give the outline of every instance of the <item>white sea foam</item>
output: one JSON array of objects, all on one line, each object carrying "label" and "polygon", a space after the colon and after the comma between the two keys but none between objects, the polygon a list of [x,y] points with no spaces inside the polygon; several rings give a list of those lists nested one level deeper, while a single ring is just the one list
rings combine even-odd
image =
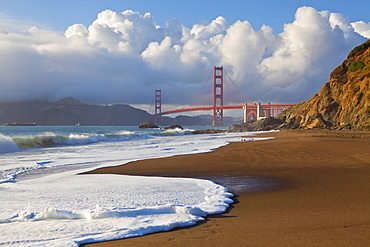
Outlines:
[{"label": "white sea foam", "polygon": [[[98,165],[109,166],[120,165],[132,161],[151,158],[166,157],[176,155],[208,152],[215,148],[225,145],[231,140],[235,139],[236,134],[196,135],[184,135],[189,130],[168,130],[164,131],[129,133],[125,132],[121,133],[90,134],[48,135],[48,138],[55,138],[51,141],[39,140],[39,135],[32,137],[22,137],[22,143],[31,143],[30,145],[33,149],[24,149],[16,154],[6,154],[2,156],[5,161],[0,166],[0,182],[11,180],[19,174],[30,171],[47,167],[53,167],[70,166],[70,170],[76,165],[91,164],[91,169]],[[47,148],[47,144],[57,142],[57,138],[63,138],[66,145],[53,146]],[[96,136],[102,136],[99,141]],[[95,143],[92,143],[96,137]],[[128,140],[123,138],[131,138]]]},{"label": "white sea foam", "polygon": [[161,136],[179,136],[191,133],[193,129],[172,129],[168,130],[163,130],[154,132],[142,133],[137,133],[130,131],[119,131],[115,133],[92,133],[88,134],[82,133],[72,133],[68,135],[59,135],[52,132],[45,132],[35,136],[23,136],[11,138],[0,134],[0,153],[14,152],[19,150],[19,148],[23,149],[32,148],[41,148],[68,145],[83,145],[92,144],[100,142],[105,142],[126,141],[148,139]]},{"label": "white sea foam", "polygon": [[[7,203],[0,204],[0,244],[22,246],[76,246],[81,243],[104,240],[137,236],[152,232],[168,230],[174,227],[191,225],[201,220],[208,214],[219,213],[224,211],[232,201],[230,193],[223,187],[206,180],[190,179],[128,176],[114,175],[81,175],[77,176],[69,173],[48,176],[47,178],[30,180],[19,183],[5,184],[0,192],[1,198],[7,198]],[[16,198],[10,199],[16,194]]]},{"label": "white sea foam", "polygon": [[[27,148],[41,148],[58,146],[65,145],[85,145],[99,142],[110,141],[127,141],[136,138],[135,134],[128,132],[124,133],[116,134],[78,134],[72,133],[67,136],[52,134],[54,133],[46,133],[42,135],[14,138],[12,139],[14,143],[16,143],[19,147],[24,149]],[[137,136],[138,139],[143,138]],[[13,152],[10,149],[9,152]]]},{"label": "white sea foam", "polygon": [[0,134],[0,153],[14,152],[18,151],[18,147],[14,141],[10,137]]},{"label": "white sea foam", "polygon": [[232,141],[250,140],[238,137],[247,133],[208,134],[202,135],[186,135],[188,130],[157,130],[131,131],[121,130],[117,127],[105,128],[81,128],[61,131],[57,128],[47,127],[47,131],[41,128],[26,129],[32,134],[18,136],[10,132],[2,139],[10,143],[17,138],[24,138],[32,143],[40,136],[63,142],[65,144],[48,147],[36,147],[19,149],[18,152],[1,153],[0,174],[0,197],[2,201],[0,205],[0,245],[29,246],[76,246],[81,243],[131,237],[193,224],[208,214],[224,212],[231,200],[226,188],[206,180],[171,178],[137,177],[114,175],[74,175],[81,172],[101,167],[121,165],[131,161],[177,155],[209,152]]}]

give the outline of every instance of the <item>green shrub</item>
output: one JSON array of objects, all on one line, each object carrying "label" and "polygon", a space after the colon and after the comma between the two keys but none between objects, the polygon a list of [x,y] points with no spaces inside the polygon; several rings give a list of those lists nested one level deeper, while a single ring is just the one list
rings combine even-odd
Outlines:
[{"label": "green shrub", "polygon": [[368,41],[356,47],[350,52],[349,57],[352,57],[359,54],[363,52],[368,48],[370,47],[370,41]]},{"label": "green shrub", "polygon": [[349,71],[354,72],[364,68],[365,67],[364,63],[358,60],[359,61],[356,61],[350,64],[350,66],[348,68]]}]

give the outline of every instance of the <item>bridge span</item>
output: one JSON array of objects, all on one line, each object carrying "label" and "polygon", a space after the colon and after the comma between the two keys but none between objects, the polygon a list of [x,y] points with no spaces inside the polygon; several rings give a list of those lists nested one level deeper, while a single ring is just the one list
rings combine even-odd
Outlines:
[{"label": "bridge span", "polygon": [[[255,121],[261,118],[266,117],[277,117],[281,112],[294,105],[295,104],[253,104],[251,105],[246,104],[242,105],[235,105],[217,106],[215,110],[227,110],[244,109],[244,122],[251,121]],[[199,111],[213,111],[215,107],[211,106],[207,106],[203,107],[199,107],[187,108],[171,110],[159,113],[160,116],[165,115],[184,112]]]},{"label": "bridge span", "polygon": [[[223,126],[223,110],[227,110],[244,109],[244,122],[250,121],[254,121],[264,117],[274,117],[278,116],[281,112],[294,105],[295,104],[264,104],[256,103],[254,104],[250,102],[251,104],[245,103],[238,105],[223,105],[223,86],[224,82],[223,77],[223,67],[214,67],[213,72],[213,105],[211,106],[193,107],[176,109],[162,112],[162,94],[161,90],[155,90],[155,122],[157,125],[161,125],[161,116],[171,114],[184,112],[199,111],[213,111],[213,126]],[[235,88],[237,86],[234,84]]]}]

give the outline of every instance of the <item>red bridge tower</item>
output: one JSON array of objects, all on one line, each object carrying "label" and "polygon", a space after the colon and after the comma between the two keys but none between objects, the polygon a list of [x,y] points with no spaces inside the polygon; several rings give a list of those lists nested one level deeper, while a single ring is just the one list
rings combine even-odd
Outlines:
[{"label": "red bridge tower", "polygon": [[223,110],[222,108],[218,108],[218,106],[223,106],[223,67],[214,67],[214,72],[213,89],[214,87],[213,94],[213,121],[212,125],[215,126],[223,126]]},{"label": "red bridge tower", "polygon": [[161,97],[161,90],[155,90],[155,110],[154,121],[156,125],[162,125],[161,114],[161,106],[162,102]]}]

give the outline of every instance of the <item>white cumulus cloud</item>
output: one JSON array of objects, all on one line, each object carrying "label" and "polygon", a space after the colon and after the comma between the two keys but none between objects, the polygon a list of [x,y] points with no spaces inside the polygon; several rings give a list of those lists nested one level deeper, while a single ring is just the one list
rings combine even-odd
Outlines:
[{"label": "white cumulus cloud", "polygon": [[[294,22],[285,24],[282,34],[274,35],[271,27],[264,25],[258,30],[254,30],[249,21],[237,21],[231,25],[222,15],[208,24],[197,24],[190,28],[183,26],[179,19],[169,19],[164,27],[158,26],[150,13],[143,14],[129,10],[120,13],[110,10],[106,10],[98,14],[97,19],[88,26],[77,24],[71,26],[62,34],[37,27],[32,27],[19,32],[0,28],[0,101],[13,101],[43,99],[56,100],[71,96],[85,102],[106,103],[151,104],[155,89],[161,89],[171,103],[181,105],[188,103],[199,91],[212,70],[213,66],[223,66],[238,87],[253,101],[289,103],[297,103],[307,99],[318,91],[321,86],[328,80],[330,72],[345,59],[351,49],[365,41],[370,35],[370,24],[363,22],[349,23],[348,16],[328,11],[319,11],[310,7],[300,7],[296,12]],[[231,95],[225,87],[225,103],[239,102],[231,99]],[[202,103],[211,105],[211,98],[209,97]]]},{"label": "white cumulus cloud", "polygon": [[355,31],[356,32],[363,36],[367,38],[370,38],[370,23],[367,23],[363,21],[359,21],[357,22],[351,23],[351,24]]}]

